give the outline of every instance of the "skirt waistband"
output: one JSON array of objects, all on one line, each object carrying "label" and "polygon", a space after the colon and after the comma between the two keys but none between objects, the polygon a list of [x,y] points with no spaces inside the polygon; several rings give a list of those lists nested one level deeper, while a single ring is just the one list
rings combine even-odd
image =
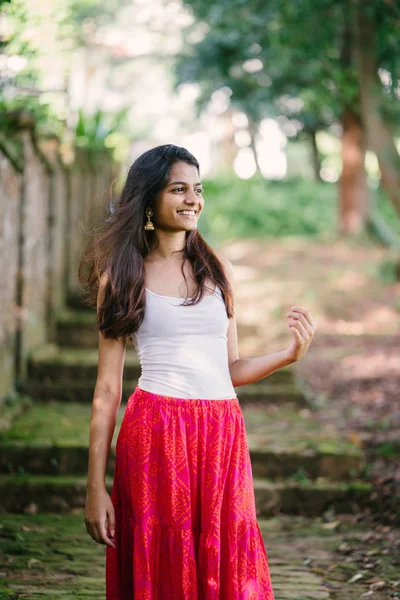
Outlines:
[{"label": "skirt waistband", "polygon": [[133,393],[130,397],[128,401],[132,400],[146,399],[154,402],[158,401],[165,404],[188,407],[197,407],[236,406],[240,408],[240,404],[238,398],[235,396],[231,398],[210,399],[208,398],[183,398],[164,395],[154,393],[136,386],[136,387]]}]

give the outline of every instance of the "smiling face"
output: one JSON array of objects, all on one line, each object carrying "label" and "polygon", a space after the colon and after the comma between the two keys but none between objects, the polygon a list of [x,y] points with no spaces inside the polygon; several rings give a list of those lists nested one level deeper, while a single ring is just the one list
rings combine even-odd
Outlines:
[{"label": "smiling face", "polygon": [[156,201],[154,209],[154,223],[157,228],[172,231],[184,231],[197,228],[198,219],[204,205],[204,200],[202,194],[202,187],[196,166],[183,162],[177,162],[171,167],[168,183]]}]

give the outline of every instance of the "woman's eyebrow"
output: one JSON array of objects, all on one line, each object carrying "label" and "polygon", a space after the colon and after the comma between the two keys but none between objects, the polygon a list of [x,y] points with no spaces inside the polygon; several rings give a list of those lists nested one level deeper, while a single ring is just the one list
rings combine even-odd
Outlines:
[{"label": "woman's eyebrow", "polygon": [[[187,183],[183,181],[177,181],[173,182],[169,184],[168,183],[168,187],[172,185],[181,184],[187,185]],[[193,185],[198,186],[202,185],[202,183],[200,182],[197,183]]]}]

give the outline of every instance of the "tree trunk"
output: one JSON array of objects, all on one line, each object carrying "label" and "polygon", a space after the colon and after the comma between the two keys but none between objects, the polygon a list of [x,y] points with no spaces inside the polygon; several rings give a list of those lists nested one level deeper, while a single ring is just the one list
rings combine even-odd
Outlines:
[{"label": "tree trunk", "polygon": [[[358,98],[355,98],[352,105],[343,104],[342,123],[342,146],[341,150],[342,164],[342,172],[339,184],[340,197],[339,202],[339,229],[342,234],[357,234],[364,230],[369,210],[369,194],[365,169],[366,140],[365,131],[358,112]],[[353,33],[349,21],[345,19],[344,24],[341,54],[341,63],[344,69],[351,69],[352,63]]]},{"label": "tree trunk", "polygon": [[253,152],[255,162],[256,166],[256,170],[258,174],[262,175],[262,173],[258,158],[258,156],[256,148],[256,136],[258,132],[258,124],[257,124],[251,120],[249,116],[248,117],[248,129],[250,137],[250,146]]},{"label": "tree trunk", "polygon": [[316,183],[321,181],[321,177],[320,173],[321,169],[321,162],[316,139],[316,130],[306,130],[310,141],[312,155],[311,155],[313,171]]},{"label": "tree trunk", "polygon": [[369,211],[369,198],[366,175],[364,166],[366,147],[364,130],[361,125],[360,118],[348,107],[343,111],[342,122],[343,131],[342,138],[342,172],[339,184],[340,195],[339,208],[339,231],[344,234],[357,234],[365,228],[366,219]]},{"label": "tree trunk", "polygon": [[233,164],[238,152],[238,148],[235,139],[235,133],[236,129],[232,120],[233,111],[230,106],[221,116],[221,118],[225,124],[225,129],[226,133],[224,137],[219,143],[219,158],[216,165],[214,167],[218,173],[219,169],[222,172],[234,170]]},{"label": "tree trunk", "polygon": [[366,11],[360,0],[353,0],[354,53],[355,62],[357,66],[360,90],[360,101],[362,118],[366,129],[368,147],[375,152],[380,168],[382,186],[392,201],[398,214],[400,215],[400,157],[393,140],[393,134],[389,124],[383,120],[380,112],[382,96],[382,86],[378,77],[378,63],[377,58],[378,52],[376,34],[376,28],[370,11]]}]

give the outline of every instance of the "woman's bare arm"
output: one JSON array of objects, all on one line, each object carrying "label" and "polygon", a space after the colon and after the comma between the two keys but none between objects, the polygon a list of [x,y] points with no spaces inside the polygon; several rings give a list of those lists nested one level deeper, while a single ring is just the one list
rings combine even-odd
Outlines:
[{"label": "woman's bare arm", "polygon": [[[103,338],[103,334],[99,332],[98,372],[94,392],[90,422],[89,441],[89,454],[87,484],[87,497],[85,519],[87,530],[98,543],[107,543],[114,547],[106,534],[105,517],[108,516],[112,530],[114,523],[114,515],[110,498],[106,490],[105,480],[107,460],[122,396],[123,371],[126,349],[126,338],[116,340]],[[108,275],[104,274],[101,279],[98,294],[97,307],[99,307]]]},{"label": "woman's bare arm", "polygon": [[[295,340],[287,349],[257,357],[243,358],[239,358],[236,317],[230,319],[227,336],[229,368],[233,387],[236,387],[256,382],[283,367],[291,364],[297,361],[307,350],[316,329],[315,324],[309,312],[303,309],[298,309],[285,315],[292,318],[289,327],[293,332]],[[229,280],[233,293],[234,291],[234,277],[232,265],[228,259],[220,256],[220,259],[224,267],[225,274]]]}]

